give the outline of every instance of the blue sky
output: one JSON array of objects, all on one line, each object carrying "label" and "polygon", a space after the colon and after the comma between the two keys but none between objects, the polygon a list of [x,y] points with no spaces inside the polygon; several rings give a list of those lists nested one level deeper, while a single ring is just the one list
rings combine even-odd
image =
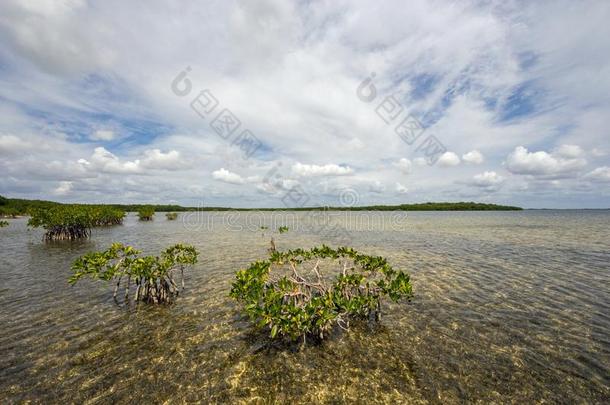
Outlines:
[{"label": "blue sky", "polygon": [[[51,0],[28,2],[7,0],[0,7],[0,195],[79,202],[168,203],[246,207],[282,207],[297,190],[312,204],[388,204],[433,201],[482,201],[542,208],[610,207],[610,27],[610,3],[602,1],[412,1],[264,1],[170,2],[153,1],[125,4],[119,1]],[[409,116],[422,124],[421,135],[411,145],[398,135],[395,128]],[[358,96],[358,89],[366,78],[376,93],[371,101]],[[427,157],[422,146],[427,139],[438,140],[439,153]],[[239,126],[217,126],[229,114]]]}]

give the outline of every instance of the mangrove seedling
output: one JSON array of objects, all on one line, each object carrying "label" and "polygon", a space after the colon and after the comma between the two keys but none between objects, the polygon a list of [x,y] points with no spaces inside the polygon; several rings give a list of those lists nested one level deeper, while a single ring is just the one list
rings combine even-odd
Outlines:
[{"label": "mangrove seedling", "polygon": [[4,220],[0,220],[0,228],[3,227],[5,227],[9,225],[9,222]]},{"label": "mangrove seedling", "polygon": [[[394,270],[384,257],[363,255],[351,248],[341,247],[334,249],[323,245],[309,250],[297,249],[284,252],[276,251],[270,252],[268,259],[254,262],[247,268],[238,271],[229,295],[242,304],[244,311],[254,323],[269,330],[271,338],[284,337],[294,340],[302,337],[304,342],[307,336],[316,336],[323,340],[335,326],[347,330],[352,318],[380,320],[382,298],[388,297],[393,301],[412,297],[412,288],[408,275],[402,271]],[[322,266],[331,272],[323,275]]]},{"label": "mangrove seedling", "polygon": [[[275,252],[277,250],[276,247],[275,242],[273,237],[271,237],[270,242],[270,247],[267,249],[269,253]],[[281,234],[285,233],[289,231],[289,228],[286,226],[280,226],[278,229],[278,233]],[[266,226],[265,229],[267,229]],[[264,232],[263,235],[264,237]]]},{"label": "mangrove seedling", "polygon": [[144,206],[139,208],[137,215],[138,215],[140,221],[150,221],[152,220],[155,213],[155,211],[154,207],[150,206]]},{"label": "mangrove seedling", "polygon": [[134,302],[140,301],[155,304],[171,303],[179,293],[179,288],[175,279],[176,274],[180,272],[182,289],[184,289],[184,270],[197,262],[198,253],[192,245],[177,244],[168,248],[158,256],[140,256],[140,251],[120,243],[114,243],[107,250],[99,252],[91,252],[77,259],[72,266],[73,274],[68,281],[72,285],[82,278],[86,277],[116,283],[113,298],[117,301],[117,295],[122,283],[124,290],[124,302],[128,304],[130,290],[135,287]]},{"label": "mangrove seedling", "polygon": [[174,212],[170,212],[165,214],[168,221],[169,220],[176,220],[178,216],[178,214]]}]

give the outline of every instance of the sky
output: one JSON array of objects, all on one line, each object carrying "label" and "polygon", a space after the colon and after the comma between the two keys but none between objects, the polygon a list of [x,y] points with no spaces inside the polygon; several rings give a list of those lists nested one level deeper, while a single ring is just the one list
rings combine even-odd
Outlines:
[{"label": "sky", "polygon": [[97,203],[174,203],[192,206],[271,207],[390,204],[436,201],[473,201],[517,205],[529,208],[609,208],[610,204],[610,1],[449,1],[443,0],[383,1],[170,1],[3,0],[0,4],[0,194],[9,197]]}]

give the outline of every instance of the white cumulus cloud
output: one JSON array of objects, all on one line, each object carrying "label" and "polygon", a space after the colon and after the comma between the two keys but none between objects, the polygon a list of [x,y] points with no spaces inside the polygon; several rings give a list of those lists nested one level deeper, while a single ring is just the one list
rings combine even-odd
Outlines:
[{"label": "white cumulus cloud", "polygon": [[487,188],[492,188],[497,186],[504,182],[504,178],[499,175],[494,171],[485,171],[485,172],[478,174],[474,176],[471,184],[478,187]]},{"label": "white cumulus cloud", "polygon": [[456,153],[452,152],[449,151],[444,153],[438,158],[437,164],[441,167],[450,167],[459,165],[460,161],[460,159]]},{"label": "white cumulus cloud", "polygon": [[484,159],[484,157],[481,152],[477,150],[473,150],[463,155],[462,156],[462,160],[463,160],[468,163],[475,164],[479,164],[483,163]]},{"label": "white cumulus cloud", "polygon": [[89,160],[79,158],[78,163],[85,168],[105,173],[126,174],[145,174],[147,170],[164,170],[171,171],[183,169],[187,166],[181,159],[180,153],[174,150],[164,153],[159,149],[146,150],[142,159],[129,160],[123,161],[118,157],[103,147],[97,147]]},{"label": "white cumulus cloud", "polygon": [[408,188],[400,183],[401,182],[396,182],[395,187],[396,191],[401,194],[404,194],[408,192]]},{"label": "white cumulus cloud", "polygon": [[217,180],[227,183],[234,184],[244,184],[245,180],[243,177],[236,173],[231,172],[223,168],[217,170],[212,173],[212,177]]},{"label": "white cumulus cloud", "polygon": [[91,166],[89,166],[102,172],[111,173],[118,173],[122,174],[137,173],[141,172],[140,164],[140,160],[121,162],[118,157],[103,147],[96,147],[90,159]]},{"label": "white cumulus cloud", "polygon": [[186,163],[182,161],[180,152],[174,150],[164,153],[159,149],[152,149],[144,152],[144,157],[141,162],[141,167],[149,169],[174,170],[178,170],[186,167]]},{"label": "white cumulus cloud", "polygon": [[304,177],[319,176],[332,176],[349,175],[353,173],[353,171],[350,167],[346,166],[341,166],[336,164],[316,165],[304,164],[300,163],[296,163],[292,166],[292,170],[296,175]]},{"label": "white cumulus cloud", "polygon": [[572,159],[581,157],[584,155],[584,151],[581,147],[577,145],[573,145],[563,144],[556,149],[554,153],[558,156],[563,158]]},{"label": "white cumulus cloud", "polygon": [[603,166],[595,169],[585,175],[585,177],[594,181],[605,182],[610,182],[610,167],[608,166]]},{"label": "white cumulus cloud", "polygon": [[[566,158],[558,153],[550,154],[544,151],[530,152],[524,146],[519,146],[506,158],[506,167],[512,173],[516,174],[540,176],[557,176],[562,175],[566,176],[573,175],[587,163],[583,158]],[[575,152],[572,148],[571,155]],[[569,152],[564,149],[563,153]]]}]

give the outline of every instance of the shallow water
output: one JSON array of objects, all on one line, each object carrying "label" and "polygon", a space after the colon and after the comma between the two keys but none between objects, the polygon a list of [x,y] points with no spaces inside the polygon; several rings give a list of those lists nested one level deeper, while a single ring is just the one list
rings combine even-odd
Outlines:
[{"label": "shallow water", "polygon": [[[27,230],[26,219],[10,220],[10,227],[0,229],[0,321],[0,403],[30,401],[43,403],[188,402],[395,402],[402,403],[513,402],[608,403],[610,393],[610,211],[527,211],[501,212],[330,213],[330,224],[312,218],[306,213],[181,213],[177,221],[168,221],[160,213],[152,223],[140,223],[131,214],[122,226],[94,230],[90,242],[41,243],[42,230]],[[385,304],[381,325],[359,325],[317,346],[271,344],[239,314],[239,307],[227,297],[234,271],[265,254],[270,239],[258,230],[259,222],[273,228],[287,224],[291,232],[273,236],[279,249],[329,244],[348,244],[365,253],[387,256],[394,267],[407,270],[412,275],[415,297],[410,303]],[[86,280],[71,288],[66,282],[72,261],[84,252],[104,248],[114,241],[131,244],[151,254],[175,242],[192,243],[201,252],[200,261],[187,276],[187,287],[173,306],[118,307],[112,299],[112,286]]]}]

